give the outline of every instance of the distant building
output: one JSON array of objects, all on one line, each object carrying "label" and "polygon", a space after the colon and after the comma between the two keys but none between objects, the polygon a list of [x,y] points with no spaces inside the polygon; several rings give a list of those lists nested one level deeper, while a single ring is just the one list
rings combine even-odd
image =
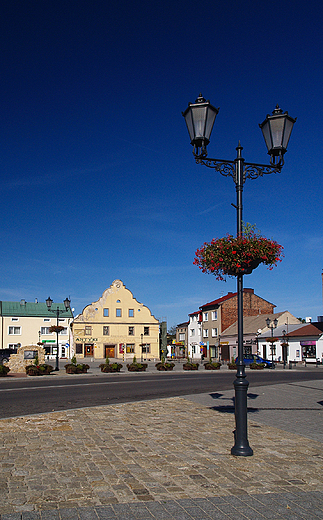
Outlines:
[{"label": "distant building", "polygon": [[[225,330],[237,320],[237,293],[229,292],[227,295],[213,301],[205,304],[200,307],[202,315],[202,331],[203,353],[204,357],[209,357],[219,359],[226,361],[230,361],[230,352],[229,345],[226,341],[220,342],[221,333]],[[260,314],[273,314],[275,305],[254,294],[254,289],[246,288],[243,291],[243,317],[256,316]]]},{"label": "distant building", "polygon": [[[275,337],[282,336],[282,330],[292,330],[303,326],[297,318],[287,311],[283,311],[275,314],[262,314],[255,316],[248,316],[243,318],[243,350],[246,355],[259,353],[262,358],[271,360],[270,349],[271,343],[266,341],[271,335],[271,329],[267,328],[266,320],[269,318],[272,323],[277,318],[277,327],[273,332]],[[229,349],[230,360],[237,357],[238,353],[238,324],[237,321],[235,323],[222,332],[220,340],[221,345],[226,344]]]},{"label": "distant building", "polygon": [[151,313],[148,307],[137,301],[121,280],[116,280],[104,292],[101,298],[85,307],[82,313],[75,317],[73,324],[73,347],[76,355],[80,357],[107,358],[105,357],[131,360],[135,355],[138,360],[159,359],[159,322]]},{"label": "distant building", "polygon": [[182,358],[187,355],[188,337],[188,322],[184,322],[176,326],[176,339],[172,343],[170,351],[168,354],[175,358]]},{"label": "distant building", "polygon": [[196,311],[196,312],[189,314],[188,333],[188,357],[195,359],[201,359],[201,351],[203,354],[202,341],[202,315],[201,311]]},{"label": "distant building", "polygon": [[[27,302],[23,299],[19,302],[14,302],[0,301],[0,308],[1,322],[0,324],[1,348],[16,348],[20,346],[35,345],[39,342],[42,342],[47,356],[53,360],[56,356],[56,332],[50,332],[50,327],[57,324],[56,313],[49,311],[45,302]],[[59,358],[70,358],[70,324],[73,318],[73,314],[70,308],[66,310],[64,303],[52,303],[53,312],[58,307],[60,311],[59,320],[59,325],[65,328],[59,333]]]}]

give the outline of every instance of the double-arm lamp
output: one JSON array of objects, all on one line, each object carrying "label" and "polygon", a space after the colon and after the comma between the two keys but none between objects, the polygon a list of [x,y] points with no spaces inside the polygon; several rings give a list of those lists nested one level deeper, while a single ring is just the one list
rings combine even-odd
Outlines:
[{"label": "double-arm lamp", "polygon": [[[280,172],[284,163],[284,159],[293,126],[296,120],[289,116],[287,112],[283,113],[278,104],[271,115],[267,115],[265,120],[259,125],[262,131],[270,157],[270,165],[245,162],[241,154],[242,148],[239,141],[236,160],[224,160],[207,158],[207,147],[215,120],[219,110],[212,105],[200,94],[194,103],[189,103],[188,108],[183,112],[193,148],[193,153],[197,163],[214,169],[223,175],[232,177],[235,183],[237,196],[237,204],[233,206],[237,209],[237,235],[242,236],[242,197],[243,185],[247,177],[253,179],[267,174]],[[237,376],[234,382],[235,394],[235,418],[236,422],[235,443],[231,450],[232,455],[243,456],[251,456],[254,452],[249,445],[247,431],[247,392],[249,383],[246,379],[245,368],[243,360],[243,272],[239,271],[237,275],[238,349]]]},{"label": "double-arm lamp", "polygon": [[56,320],[57,318],[56,327],[56,364],[55,371],[59,371],[59,342],[58,338],[59,330],[59,318],[60,314],[65,313],[70,307],[70,305],[71,301],[67,297],[64,301],[64,303],[65,309],[60,309],[58,305],[56,309],[51,309],[51,308],[53,301],[49,296],[46,302],[47,307],[50,312],[56,313]]}]

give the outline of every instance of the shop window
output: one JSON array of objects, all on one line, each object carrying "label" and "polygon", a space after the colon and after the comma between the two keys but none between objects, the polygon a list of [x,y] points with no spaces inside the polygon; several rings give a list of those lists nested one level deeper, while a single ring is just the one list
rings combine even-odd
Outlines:
[{"label": "shop window", "polygon": [[83,354],[83,345],[81,344],[76,344],[75,349],[75,353],[78,354]]},{"label": "shop window", "polygon": [[127,354],[134,353],[135,351],[135,345],[133,344],[127,344],[126,347],[126,352]]}]

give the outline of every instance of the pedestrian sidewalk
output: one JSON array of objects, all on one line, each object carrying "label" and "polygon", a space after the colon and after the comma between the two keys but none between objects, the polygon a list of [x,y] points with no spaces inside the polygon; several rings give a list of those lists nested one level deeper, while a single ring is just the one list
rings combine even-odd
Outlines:
[{"label": "pedestrian sidewalk", "polygon": [[[0,520],[51,520],[160,519],[171,520],[202,519],[314,519],[323,518],[323,444],[319,439],[310,437],[312,429],[318,431],[322,426],[323,380],[253,388],[248,404],[256,410],[249,414],[249,441],[254,451],[253,457],[233,457],[230,453],[233,442],[234,418],[232,403],[233,391],[88,408],[0,420],[0,431],[3,444],[0,450]],[[294,413],[297,422],[305,420],[294,409],[297,400],[306,419],[301,436],[293,426]]]}]

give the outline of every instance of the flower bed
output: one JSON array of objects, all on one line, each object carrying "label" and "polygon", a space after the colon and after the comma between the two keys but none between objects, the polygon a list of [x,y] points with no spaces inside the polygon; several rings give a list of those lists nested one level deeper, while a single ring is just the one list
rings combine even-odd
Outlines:
[{"label": "flower bed", "polygon": [[160,362],[155,365],[158,371],[170,371],[174,369],[175,363],[171,362]]},{"label": "flower bed", "polygon": [[183,364],[183,370],[198,370],[199,364],[200,363],[187,362]]},{"label": "flower bed", "polygon": [[204,364],[204,368],[207,370],[219,370],[221,366],[221,363],[217,362],[207,362]]},{"label": "flower bed", "polygon": [[0,377],[6,377],[8,374],[10,370],[10,368],[8,366],[0,364]]},{"label": "flower bed", "polygon": [[120,363],[110,363],[108,359],[105,363],[99,365],[99,367],[101,370],[101,372],[108,373],[116,372],[120,372],[121,368],[123,368],[123,365]]},{"label": "flower bed", "polygon": [[49,375],[54,369],[52,365],[44,364],[37,365],[33,364],[35,365],[29,365],[25,366],[26,374],[30,376],[34,376]]},{"label": "flower bed", "polygon": [[250,369],[257,370],[263,370],[266,366],[266,364],[264,363],[252,363],[249,365]]},{"label": "flower bed", "polygon": [[283,247],[273,240],[268,239],[255,232],[254,226],[245,225],[243,235],[235,237],[229,234],[222,238],[213,239],[210,243],[205,242],[203,246],[196,251],[194,262],[203,272],[215,275],[217,280],[224,280],[226,276],[235,276],[240,273],[245,274],[250,274],[259,264],[264,263],[270,270],[281,260]]}]

